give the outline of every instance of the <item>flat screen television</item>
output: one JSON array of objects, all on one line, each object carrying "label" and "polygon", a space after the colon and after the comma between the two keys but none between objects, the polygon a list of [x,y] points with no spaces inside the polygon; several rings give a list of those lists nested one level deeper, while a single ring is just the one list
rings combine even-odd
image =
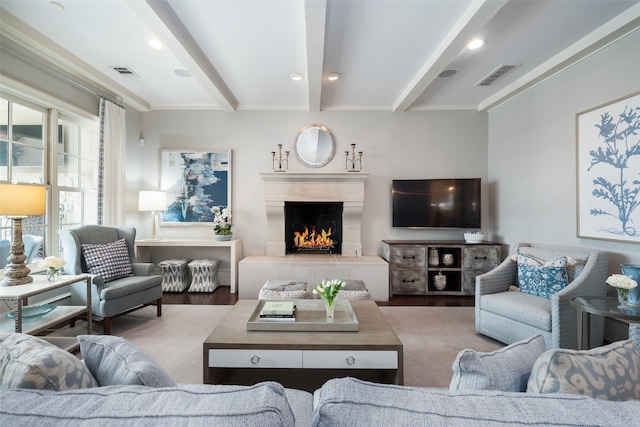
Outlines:
[{"label": "flat screen television", "polygon": [[462,179],[408,179],[392,181],[392,219],[393,227],[420,228],[465,228],[469,229],[481,227],[481,178],[464,178]]}]

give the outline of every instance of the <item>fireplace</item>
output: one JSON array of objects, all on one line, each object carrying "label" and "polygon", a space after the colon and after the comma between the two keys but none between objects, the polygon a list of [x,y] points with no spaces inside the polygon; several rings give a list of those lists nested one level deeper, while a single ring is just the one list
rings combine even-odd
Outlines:
[{"label": "fireplace", "polygon": [[[330,203],[336,202],[342,205],[342,212],[339,221],[339,231],[332,228],[331,232],[339,244],[339,252],[322,252],[330,255],[353,256],[358,257],[362,255],[361,231],[362,214],[364,203],[364,188],[368,173],[264,173],[260,174],[264,182],[264,196],[267,219],[267,240],[266,255],[271,256],[294,255],[301,252],[290,252],[285,238],[286,232],[285,205],[294,202],[302,202],[311,203],[315,202]],[[316,235],[322,231],[316,222]],[[312,233],[312,224],[308,223],[308,233]]]},{"label": "fireplace", "polygon": [[285,241],[287,254],[341,254],[343,202],[285,202]]}]

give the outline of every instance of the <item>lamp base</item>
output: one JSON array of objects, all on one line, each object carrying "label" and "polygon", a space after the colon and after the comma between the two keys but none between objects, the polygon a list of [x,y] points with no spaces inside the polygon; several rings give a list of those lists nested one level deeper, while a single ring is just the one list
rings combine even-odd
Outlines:
[{"label": "lamp base", "polygon": [[11,286],[27,284],[33,282],[33,277],[29,276],[30,270],[25,263],[27,257],[24,253],[24,246],[22,238],[22,219],[25,217],[12,217],[13,221],[13,239],[11,247],[11,253],[7,259],[8,263],[4,269],[4,274],[5,278],[0,282],[0,286]]}]

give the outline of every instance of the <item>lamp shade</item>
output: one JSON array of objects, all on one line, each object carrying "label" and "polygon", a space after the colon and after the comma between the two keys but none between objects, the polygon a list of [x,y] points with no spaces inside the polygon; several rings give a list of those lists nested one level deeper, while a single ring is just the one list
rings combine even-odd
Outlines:
[{"label": "lamp shade", "polygon": [[138,211],[162,211],[166,210],[167,206],[167,201],[166,192],[160,191],[139,191],[139,200]]},{"label": "lamp shade", "polygon": [[0,184],[0,215],[11,216],[20,216],[43,215],[46,213],[46,187],[33,185],[9,184]]}]

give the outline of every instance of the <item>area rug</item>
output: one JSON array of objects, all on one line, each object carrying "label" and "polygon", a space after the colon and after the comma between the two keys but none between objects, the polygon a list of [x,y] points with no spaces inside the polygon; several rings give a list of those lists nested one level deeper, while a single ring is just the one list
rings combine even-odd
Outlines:
[{"label": "area rug", "polygon": [[[479,351],[490,351],[500,348],[502,344],[476,333],[474,327],[474,307],[386,307],[379,307],[404,344],[404,384],[411,386],[448,387],[452,374],[451,366],[460,349],[470,348]],[[153,358],[179,383],[203,383],[203,356],[202,343],[228,312],[232,306],[198,305],[164,305],[162,318],[155,317],[155,307],[147,307],[112,321],[112,334],[124,337]],[[96,333],[100,333],[100,325],[96,324]]]}]

